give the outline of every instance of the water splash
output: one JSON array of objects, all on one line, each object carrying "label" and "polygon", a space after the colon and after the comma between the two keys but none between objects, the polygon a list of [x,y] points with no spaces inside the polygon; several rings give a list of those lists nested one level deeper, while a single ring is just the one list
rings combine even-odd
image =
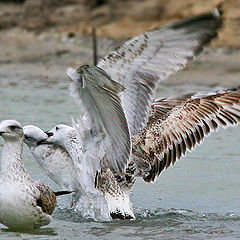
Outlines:
[{"label": "water splash", "polygon": [[110,215],[108,207],[107,202],[103,196],[99,194],[88,193],[85,195],[81,196],[81,197],[76,205],[76,210],[80,212],[83,217],[87,219],[92,219],[96,221],[110,221],[112,220]]}]

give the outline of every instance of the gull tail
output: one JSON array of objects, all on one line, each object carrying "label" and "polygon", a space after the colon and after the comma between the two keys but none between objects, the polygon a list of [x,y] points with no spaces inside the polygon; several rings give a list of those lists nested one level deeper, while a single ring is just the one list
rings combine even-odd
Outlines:
[{"label": "gull tail", "polygon": [[121,189],[113,174],[109,168],[101,172],[97,172],[97,175],[95,181],[95,187],[99,189],[103,194],[107,202],[109,211],[112,218],[113,219],[135,219],[134,212],[133,214],[132,204],[129,198],[129,194]]}]

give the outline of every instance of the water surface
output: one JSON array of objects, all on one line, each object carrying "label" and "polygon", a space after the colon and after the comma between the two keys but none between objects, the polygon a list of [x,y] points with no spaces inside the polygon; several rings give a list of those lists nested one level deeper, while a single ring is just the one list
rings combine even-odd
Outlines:
[{"label": "water surface", "polygon": [[[132,199],[137,220],[132,221],[126,220],[122,221],[118,220],[111,222],[95,222],[84,219],[75,212],[67,210],[67,200],[64,196],[59,202],[58,207],[54,213],[54,221],[49,225],[41,229],[25,233],[18,233],[9,231],[0,223],[0,239],[136,239],[239,239],[240,235],[240,157],[240,127],[220,131],[206,139],[204,143],[163,173],[157,182],[153,184],[146,184],[140,178],[136,183],[132,191]],[[44,130],[48,130],[58,123],[71,124],[71,116],[77,117],[78,109],[68,94],[68,82],[65,77],[59,78],[49,78],[42,76],[28,74],[0,73],[1,84],[0,93],[0,120],[7,119],[16,119],[24,125],[31,124],[37,125]],[[51,181],[37,165],[26,146],[24,150],[24,162],[31,175],[35,179],[39,179],[47,183],[54,189],[58,189],[56,185]],[[212,86],[196,85],[182,85],[176,86],[163,85],[159,91],[157,96],[177,95],[198,90],[210,90]],[[2,151],[3,141],[0,139],[0,155]]]}]

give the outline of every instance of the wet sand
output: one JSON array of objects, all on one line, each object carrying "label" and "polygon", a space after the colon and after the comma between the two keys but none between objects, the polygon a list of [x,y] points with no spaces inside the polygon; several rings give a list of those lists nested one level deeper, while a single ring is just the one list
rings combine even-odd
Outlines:
[{"label": "wet sand", "polygon": [[[20,81],[17,76],[31,75],[46,79],[46,81],[52,81],[55,79],[67,79],[66,74],[66,69],[71,66],[76,67],[85,64],[92,64],[92,42],[91,38],[81,36],[80,34],[73,37],[69,36],[65,36],[56,32],[51,31],[38,35],[18,29],[11,31],[6,31],[1,33],[0,38],[0,73],[2,77],[6,75],[12,76],[11,81],[12,83]],[[240,85],[240,50],[236,49],[215,49],[210,47],[206,49],[204,53],[199,57],[195,63],[189,66],[186,70],[171,77],[165,83],[167,86],[183,84],[192,84],[210,86],[223,87],[228,88]],[[98,39],[98,54],[99,58],[103,56],[113,48],[121,44],[111,39]]]}]

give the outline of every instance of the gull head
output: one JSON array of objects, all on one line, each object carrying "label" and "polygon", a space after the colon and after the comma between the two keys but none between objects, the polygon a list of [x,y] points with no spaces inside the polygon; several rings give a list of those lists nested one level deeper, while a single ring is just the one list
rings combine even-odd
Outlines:
[{"label": "gull head", "polygon": [[62,124],[58,124],[60,125],[57,125],[49,131],[45,133],[48,135],[48,139],[47,142],[62,146],[64,147],[64,143],[66,139],[66,138],[73,129],[73,128],[67,125]]},{"label": "gull head", "polygon": [[6,141],[15,141],[24,138],[23,129],[20,123],[15,120],[5,120],[0,123],[0,136]]},{"label": "gull head", "polygon": [[24,137],[25,135],[24,143],[26,143],[30,149],[33,148],[34,148],[43,143],[48,139],[48,135],[39,128],[35,126],[31,125],[28,125],[23,127]]}]

